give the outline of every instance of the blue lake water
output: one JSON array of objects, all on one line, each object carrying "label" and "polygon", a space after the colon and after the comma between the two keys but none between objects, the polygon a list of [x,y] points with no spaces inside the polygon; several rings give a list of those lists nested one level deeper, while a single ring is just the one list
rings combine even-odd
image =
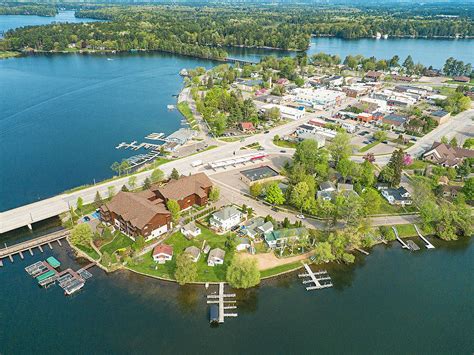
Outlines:
[{"label": "blue lake water", "polygon": [[93,276],[79,293],[66,298],[57,285],[46,290],[38,287],[33,279],[24,271],[24,267],[53,254],[67,267],[79,268],[70,251],[55,245],[55,251],[36,252],[35,256],[26,255],[23,262],[17,257],[12,265],[7,259],[0,273],[1,290],[0,295],[0,346],[4,354],[62,354],[66,352],[81,354],[157,354],[215,354],[278,354],[283,353],[306,354],[406,354],[471,354],[474,347],[474,327],[473,274],[474,244],[465,240],[447,244],[434,241],[438,249],[408,252],[395,243],[390,247],[380,246],[375,248],[368,257],[359,258],[355,267],[325,265],[333,279],[334,288],[309,292],[305,290],[296,274],[284,276],[247,291],[237,293],[238,318],[229,318],[217,328],[208,327],[205,287],[182,287],[125,272],[106,274],[97,269],[91,269]]},{"label": "blue lake water", "polygon": [[82,18],[76,18],[74,15],[74,11],[60,11],[56,16],[52,17],[41,16],[11,15],[0,15],[0,31],[6,31],[20,27],[27,26],[43,25],[52,23],[53,22],[67,22],[71,23],[84,22],[91,22],[98,21],[94,19]]}]

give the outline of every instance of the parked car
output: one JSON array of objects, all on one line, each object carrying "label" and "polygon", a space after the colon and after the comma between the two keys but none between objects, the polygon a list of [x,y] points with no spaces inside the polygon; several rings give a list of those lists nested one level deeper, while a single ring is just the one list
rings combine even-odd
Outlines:
[{"label": "parked car", "polygon": [[286,150],[280,150],[280,153],[286,153]]},{"label": "parked car", "polygon": [[279,209],[276,207],[272,207],[272,209],[271,207],[272,211],[279,212]]},{"label": "parked car", "polygon": [[305,219],[305,216],[303,214],[299,214],[295,216],[300,219]]},{"label": "parked car", "polygon": [[381,142],[384,144],[388,144],[388,141],[386,140]]},{"label": "parked car", "polygon": [[267,134],[271,131],[268,130],[265,130],[264,133]]}]

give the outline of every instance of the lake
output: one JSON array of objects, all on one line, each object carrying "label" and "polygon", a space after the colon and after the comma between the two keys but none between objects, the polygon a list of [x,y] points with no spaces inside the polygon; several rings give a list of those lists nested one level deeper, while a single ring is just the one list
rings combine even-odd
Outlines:
[{"label": "lake", "polygon": [[17,256],[13,265],[8,260],[0,271],[0,319],[3,325],[0,329],[0,341],[2,353],[37,353],[60,354],[66,351],[74,353],[155,354],[176,353],[180,354],[213,353],[240,354],[316,353],[387,354],[414,353],[447,354],[471,354],[474,347],[474,326],[473,275],[474,243],[465,239],[459,242],[445,243],[434,241],[437,249],[414,252],[402,250],[399,244],[375,247],[369,257],[359,257],[354,267],[340,265],[326,266],[333,279],[334,288],[317,291],[307,292],[295,273],[265,282],[259,287],[237,293],[238,318],[227,318],[225,323],[216,328],[209,327],[204,287],[179,286],[126,272],[118,272],[108,275],[96,268],[92,269],[93,278],[89,280],[81,291],[71,297],[65,297],[57,285],[44,289],[39,288],[31,277],[24,271],[24,267],[54,254],[67,267],[79,268],[69,248],[55,246],[55,251],[36,252],[35,256],[26,255],[23,262]]},{"label": "lake", "polygon": [[56,16],[52,17],[41,16],[19,15],[0,15],[0,32],[5,32],[9,30],[25,26],[30,26],[50,24],[53,22],[67,22],[71,23],[86,22],[93,22],[98,20],[86,18],[76,18],[74,15],[74,11],[60,11]]}]

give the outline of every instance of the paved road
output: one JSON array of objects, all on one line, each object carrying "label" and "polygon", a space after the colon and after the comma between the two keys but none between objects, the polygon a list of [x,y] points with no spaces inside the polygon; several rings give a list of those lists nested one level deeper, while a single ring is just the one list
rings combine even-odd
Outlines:
[{"label": "paved road", "polygon": [[[60,195],[0,213],[0,233],[2,233],[52,217],[69,210],[70,206],[75,206],[78,197],[82,197],[85,203],[93,202],[97,191],[105,198],[108,194],[108,189],[112,186],[118,192],[123,185],[128,185],[128,177],[96,185],[82,190]],[[288,122],[290,123],[271,129],[269,134],[258,134],[241,141],[230,143],[195,155],[170,162],[159,167],[166,174],[170,174],[172,169],[176,168],[180,173],[185,175],[204,170],[204,167],[192,168],[190,163],[198,159],[206,163],[217,160],[236,156],[248,154],[249,150],[240,150],[240,148],[252,143],[258,142],[265,147],[268,154],[279,154],[282,149],[274,146],[272,140],[274,135],[285,135],[306,120]],[[442,136],[452,136],[459,132],[465,132],[469,125],[473,125],[474,110],[469,110],[459,115],[417,141],[415,145],[407,150],[414,155],[419,154],[436,140],[440,140]],[[151,171],[146,171],[137,174],[137,185],[142,185],[145,178],[151,176]],[[384,157],[377,157],[377,164],[384,164],[389,161],[389,156]],[[292,149],[284,149],[287,154],[292,154]],[[354,157],[355,160],[361,160],[361,157]],[[212,170],[207,172],[212,174]]]}]

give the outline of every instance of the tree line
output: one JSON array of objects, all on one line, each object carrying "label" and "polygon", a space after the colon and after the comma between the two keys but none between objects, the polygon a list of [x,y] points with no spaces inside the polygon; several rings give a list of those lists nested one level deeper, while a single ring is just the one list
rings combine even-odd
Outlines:
[{"label": "tree line", "polygon": [[54,6],[38,4],[31,4],[25,5],[21,4],[5,4],[0,7],[0,15],[32,15],[41,16],[54,17],[58,12],[56,7]]}]

